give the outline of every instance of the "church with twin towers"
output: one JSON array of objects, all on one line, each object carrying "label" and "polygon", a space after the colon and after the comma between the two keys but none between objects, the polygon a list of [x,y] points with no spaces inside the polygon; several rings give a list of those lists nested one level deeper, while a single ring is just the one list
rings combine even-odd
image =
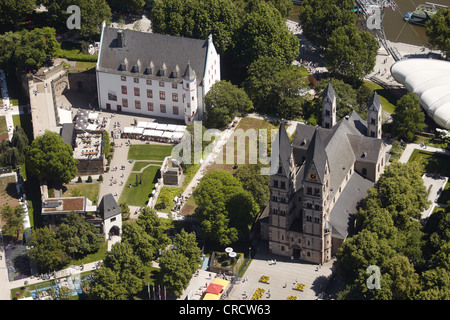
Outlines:
[{"label": "church with twin towers", "polygon": [[268,242],[268,249],[270,253],[313,263],[322,264],[328,261],[334,256],[352,229],[354,223],[353,216],[356,212],[358,203],[366,196],[367,189],[373,186],[383,172],[387,161],[386,144],[381,140],[382,128],[382,104],[375,91],[368,103],[368,121],[364,120],[354,111],[338,121],[336,115],[336,101],[338,97],[329,82],[322,95],[322,116],[321,127],[302,124],[297,125],[294,138],[291,144],[283,122],[280,127],[276,138],[279,145],[279,166],[277,172],[270,177],[270,201],[260,220],[261,237]]}]

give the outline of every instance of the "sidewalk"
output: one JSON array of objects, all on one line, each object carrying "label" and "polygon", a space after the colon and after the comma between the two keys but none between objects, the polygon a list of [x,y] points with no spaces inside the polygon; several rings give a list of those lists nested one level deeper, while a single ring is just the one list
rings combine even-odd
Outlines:
[{"label": "sidewalk", "polygon": [[[0,300],[11,300],[10,293],[11,289],[17,288],[23,286],[26,280],[29,285],[37,284],[51,280],[56,280],[53,276],[51,279],[43,280],[36,277],[30,277],[10,282],[8,278],[8,271],[7,273],[5,258],[0,261],[0,284],[1,282],[0,291]],[[90,263],[86,264],[85,263],[83,271],[79,266],[72,266],[68,268],[62,270],[56,271],[57,278],[56,279],[68,277],[68,276],[96,270],[98,261]],[[3,246],[1,249],[0,250],[3,250]]]}]

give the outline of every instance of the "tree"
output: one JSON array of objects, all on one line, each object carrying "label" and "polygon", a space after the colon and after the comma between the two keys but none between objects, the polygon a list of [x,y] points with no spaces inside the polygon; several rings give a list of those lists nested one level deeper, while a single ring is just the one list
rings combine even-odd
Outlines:
[{"label": "tree", "polygon": [[309,90],[309,82],[307,78],[303,76],[300,68],[296,66],[291,66],[290,68],[280,71],[279,76],[279,81],[275,89],[278,99],[278,103],[274,105],[276,114],[285,119],[294,119],[300,116],[305,99]]},{"label": "tree", "polygon": [[127,243],[131,246],[133,251],[141,260],[144,263],[151,261],[155,253],[154,240],[149,234],[145,232],[143,228],[135,222],[125,223],[123,226],[122,242]]},{"label": "tree", "polygon": [[34,139],[27,153],[25,162],[27,168],[31,174],[37,177],[45,179],[49,181],[60,181],[64,183],[67,183],[73,179],[77,172],[77,161],[73,156],[73,151],[70,145],[69,145],[63,141],[60,135],[54,132],[46,131],[45,134]]},{"label": "tree", "polygon": [[259,210],[258,206],[250,192],[244,190],[239,180],[230,173],[223,170],[216,170],[206,174],[194,192],[194,196],[197,206],[195,213],[201,223],[203,235],[210,240],[217,241],[222,245],[227,245],[238,240],[238,238],[246,234],[251,226]]},{"label": "tree", "polygon": [[57,237],[65,247],[65,252],[73,257],[79,258],[98,251],[100,247],[100,240],[96,233],[96,229],[93,224],[87,222],[83,216],[74,212],[69,212],[66,216],[56,232]]},{"label": "tree", "polygon": [[108,6],[116,8],[122,10],[138,11],[142,10],[146,3],[146,1],[144,0],[107,0]]},{"label": "tree", "polygon": [[144,285],[143,279],[144,273],[144,266],[142,261],[138,255],[134,253],[132,245],[127,242],[121,242],[113,245],[111,251],[107,252],[104,261],[104,267],[109,268],[115,273],[119,281],[123,286],[126,293],[129,298],[141,291]]},{"label": "tree", "polygon": [[12,24],[16,27],[18,26],[20,22],[24,21],[28,15],[32,13],[36,6],[36,0],[19,0],[21,1],[13,0],[3,0],[0,9],[0,24],[8,26]]},{"label": "tree", "polygon": [[425,116],[420,106],[420,99],[412,92],[405,95],[398,100],[395,112],[392,116],[393,120],[392,127],[393,134],[399,139],[402,139],[408,141],[414,141],[416,134],[422,132],[426,127],[425,120]]},{"label": "tree", "polygon": [[287,18],[291,12],[293,7],[293,4],[291,0],[265,0],[266,2],[270,2],[280,13],[283,18]]},{"label": "tree", "polygon": [[205,123],[208,128],[222,129],[228,125],[232,121],[234,117],[244,112],[252,111],[253,105],[251,101],[244,90],[227,81],[223,80],[214,84],[204,98],[207,117],[206,123]]},{"label": "tree", "polygon": [[9,68],[15,67],[18,71],[28,71],[36,69],[42,66],[47,61],[55,57],[60,46],[55,37],[56,34],[55,29],[48,27],[36,28],[30,31],[25,29],[15,33],[9,32],[0,36],[0,42],[2,49],[0,49],[0,63]]},{"label": "tree", "polygon": [[189,233],[182,229],[180,233],[176,234],[174,244],[176,247],[176,252],[181,254],[187,258],[191,269],[191,273],[194,273],[197,269],[200,262],[201,249],[198,246],[196,239],[196,234],[193,232]]},{"label": "tree", "polygon": [[55,270],[58,270],[66,264],[68,260],[68,256],[64,250],[64,246],[52,231],[47,226],[33,231],[29,245],[32,247],[28,252],[29,257],[35,262],[41,272],[47,272]]},{"label": "tree", "polygon": [[90,284],[91,289],[89,293],[89,298],[95,300],[127,300],[128,295],[124,287],[123,282],[119,278],[117,274],[111,269],[106,267],[102,267],[94,272],[94,279]]},{"label": "tree", "polygon": [[335,29],[328,40],[328,43],[325,55],[326,65],[331,74],[355,86],[360,86],[362,78],[372,71],[375,65],[377,53],[379,46],[378,41],[369,32],[363,31],[359,31],[355,24],[351,24]]},{"label": "tree", "polygon": [[123,202],[122,202],[118,204],[121,210],[122,214],[122,218],[124,221],[129,219],[130,217],[130,210],[127,203]]},{"label": "tree", "polygon": [[331,0],[304,0],[302,4],[299,8],[299,20],[305,37],[316,47],[324,49],[328,48],[329,44],[329,39],[335,30],[342,26],[355,25],[356,17],[351,11],[354,5],[354,1],[349,0],[345,1]]},{"label": "tree", "polygon": [[67,13],[67,8],[72,5],[77,5],[80,9],[81,15],[80,28],[79,30],[75,29],[78,34],[92,37],[97,36],[100,32],[101,23],[105,20],[108,25],[112,17],[111,10],[106,0],[45,0],[45,4],[49,10],[49,14],[60,23],[66,21],[72,13]]},{"label": "tree", "polygon": [[395,251],[391,247],[386,239],[380,239],[376,233],[366,230],[362,230],[362,231],[346,240],[338,251],[337,255],[338,265],[338,271],[346,283],[353,283],[354,280],[358,278],[360,272],[366,272],[366,269],[371,265],[375,265],[382,268],[388,260],[395,255]]},{"label": "tree", "polygon": [[420,292],[417,294],[416,298],[420,300],[450,300],[450,273],[448,269],[437,267],[437,268],[429,270],[423,272],[420,279],[422,287]]},{"label": "tree", "polygon": [[265,113],[272,112],[278,101],[278,97],[275,90],[279,82],[280,77],[279,73],[283,70],[287,69],[289,65],[274,57],[261,56],[249,66],[246,79],[242,84],[250,99],[251,99],[256,110]]},{"label": "tree", "polygon": [[160,283],[166,286],[167,290],[177,296],[181,295],[183,291],[187,287],[192,276],[191,267],[190,267],[188,258],[182,254],[176,251],[172,250],[168,250],[163,254],[159,260],[160,272]]},{"label": "tree", "polygon": [[432,45],[443,51],[447,58],[450,57],[450,8],[449,7],[445,8],[441,8],[426,24],[426,34],[431,45]]},{"label": "tree", "polygon": [[217,51],[221,54],[234,45],[233,37],[239,23],[238,12],[233,0],[229,0],[158,0],[154,2],[152,10],[152,28],[156,33],[169,34],[175,36],[181,36],[199,39],[206,39],[211,34]]},{"label": "tree", "polygon": [[160,249],[164,248],[171,242],[170,240],[164,231],[165,231],[163,224],[161,222],[161,218],[158,217],[155,211],[147,207],[145,207],[140,213],[138,218],[135,222],[139,225],[144,229],[146,233],[150,235],[154,240],[153,244],[155,249]]},{"label": "tree", "polygon": [[262,56],[274,57],[289,65],[299,55],[299,41],[297,37],[289,32],[285,24],[285,20],[277,9],[270,3],[262,1],[250,1],[248,5],[250,9],[248,13],[243,17],[242,23],[236,31],[234,53],[233,55],[236,63],[241,65],[247,67]]},{"label": "tree", "polygon": [[23,233],[24,229],[23,224],[24,220],[23,219],[23,209],[21,205],[19,205],[13,208],[8,205],[4,205],[1,210],[1,219],[6,222],[5,226],[4,226],[2,231],[5,236],[9,236],[14,237],[18,240],[20,233]]},{"label": "tree", "polygon": [[392,299],[397,300],[409,300],[413,299],[420,289],[419,275],[415,271],[413,266],[408,260],[408,258],[402,255],[398,255],[391,258],[386,264],[386,273],[388,273],[392,282],[391,285]]},{"label": "tree", "polygon": [[270,195],[270,175],[263,175],[260,173],[261,165],[257,164],[247,164],[239,167],[235,173],[235,177],[241,181],[243,189],[250,192],[253,197],[260,208],[265,208],[269,201]]}]

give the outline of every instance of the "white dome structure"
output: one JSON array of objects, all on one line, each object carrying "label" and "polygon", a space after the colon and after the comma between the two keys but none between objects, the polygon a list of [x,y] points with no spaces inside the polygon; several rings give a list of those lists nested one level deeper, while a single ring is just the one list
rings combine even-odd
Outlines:
[{"label": "white dome structure", "polygon": [[422,106],[431,118],[439,125],[446,129],[450,129],[450,62],[440,60],[417,58],[402,60],[398,61],[391,66],[391,73],[396,81],[404,85],[409,92],[414,92],[420,100]]}]

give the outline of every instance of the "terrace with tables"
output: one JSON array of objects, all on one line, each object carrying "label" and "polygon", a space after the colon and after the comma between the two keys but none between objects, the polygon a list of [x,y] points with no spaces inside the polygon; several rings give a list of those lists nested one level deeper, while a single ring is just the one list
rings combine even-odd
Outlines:
[{"label": "terrace with tables", "polygon": [[140,121],[133,127],[125,127],[122,133],[121,131],[122,138],[128,138],[145,140],[152,141],[174,143],[178,143],[183,136],[186,130],[186,126],[184,125],[167,124],[152,122],[148,122]]}]

